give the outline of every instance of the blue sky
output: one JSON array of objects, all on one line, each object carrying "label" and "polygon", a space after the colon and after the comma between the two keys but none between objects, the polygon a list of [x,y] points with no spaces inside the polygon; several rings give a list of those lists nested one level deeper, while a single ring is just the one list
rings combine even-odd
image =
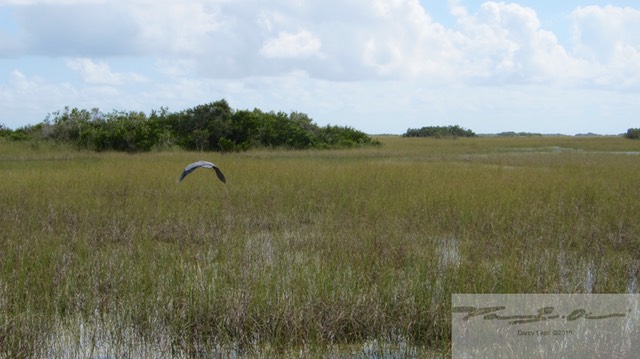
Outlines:
[{"label": "blue sky", "polygon": [[150,111],[164,106],[174,111],[225,98],[233,108],[307,112],[319,125],[333,124],[349,126],[371,133],[403,133],[406,129],[434,125],[459,125],[479,133],[514,131],[573,134],[590,132],[615,135],[640,124],[640,5],[635,1],[531,1],[500,2],[468,0],[312,0],[206,0],[0,0],[0,123],[12,128],[41,122],[48,114],[69,106],[89,109]]}]

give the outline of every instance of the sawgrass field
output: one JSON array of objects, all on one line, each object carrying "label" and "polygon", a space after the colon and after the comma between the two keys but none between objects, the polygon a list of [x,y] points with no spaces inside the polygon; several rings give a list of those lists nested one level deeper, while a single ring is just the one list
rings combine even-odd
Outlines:
[{"label": "sawgrass field", "polygon": [[[619,137],[539,137],[434,139],[381,136],[382,146],[345,150],[288,151],[263,149],[228,154],[175,151],[135,154],[86,152],[47,143],[0,142],[0,358],[43,357],[157,358],[194,357],[350,357],[446,356],[450,349],[451,293],[637,293],[640,267],[640,142]],[[176,181],[185,165],[198,159],[217,163],[228,180],[223,185],[210,170],[198,169],[180,183]]]}]

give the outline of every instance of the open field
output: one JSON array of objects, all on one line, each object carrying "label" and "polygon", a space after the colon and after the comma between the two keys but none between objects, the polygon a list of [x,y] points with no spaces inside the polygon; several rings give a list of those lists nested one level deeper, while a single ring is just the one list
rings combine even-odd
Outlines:
[{"label": "open field", "polygon": [[[640,142],[616,137],[574,138],[570,137],[439,139],[381,137],[384,146],[352,150],[310,151],[263,150],[229,154],[177,152],[134,154],[80,152],[46,144],[0,143],[0,358],[41,357],[261,357],[282,356],[419,355],[450,350],[450,294],[460,293],[637,293],[640,261]],[[177,185],[176,180],[185,165],[201,158],[218,164],[227,177],[227,185],[220,183],[212,172],[198,170]]]}]

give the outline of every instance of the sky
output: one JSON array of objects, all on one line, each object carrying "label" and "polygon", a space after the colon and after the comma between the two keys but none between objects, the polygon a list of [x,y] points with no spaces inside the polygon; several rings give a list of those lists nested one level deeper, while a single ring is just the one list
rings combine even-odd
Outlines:
[{"label": "sky", "polygon": [[72,108],[150,112],[165,107],[174,112],[226,98],[232,108],[306,113],[318,124],[348,126],[372,134],[400,134],[413,127],[458,125],[478,133],[521,132],[576,134],[582,133],[619,134],[640,126],[640,4],[636,1],[518,0],[511,2],[460,0],[7,0],[0,0],[0,123],[12,129],[38,123],[67,106]]}]

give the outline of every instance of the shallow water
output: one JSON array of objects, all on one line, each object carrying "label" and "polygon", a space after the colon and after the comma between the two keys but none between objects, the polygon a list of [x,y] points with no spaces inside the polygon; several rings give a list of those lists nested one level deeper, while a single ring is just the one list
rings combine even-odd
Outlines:
[{"label": "shallow water", "polygon": [[92,358],[99,359],[132,358],[191,358],[195,357],[206,358],[228,358],[232,359],[251,358],[315,358],[373,358],[377,359],[398,358],[443,358],[448,356],[437,351],[421,347],[410,346],[406,342],[390,343],[373,340],[358,344],[319,346],[307,345],[283,349],[278,349],[258,344],[243,348],[236,345],[210,345],[207,349],[199,348],[188,350],[165,334],[158,335],[151,340],[140,337],[134,329],[118,328],[116,323],[100,324],[104,320],[97,317],[92,321],[77,319],[57,323],[57,329],[51,333],[41,351],[35,357],[58,358]]}]

